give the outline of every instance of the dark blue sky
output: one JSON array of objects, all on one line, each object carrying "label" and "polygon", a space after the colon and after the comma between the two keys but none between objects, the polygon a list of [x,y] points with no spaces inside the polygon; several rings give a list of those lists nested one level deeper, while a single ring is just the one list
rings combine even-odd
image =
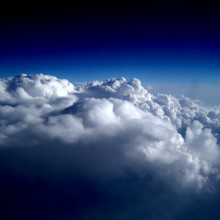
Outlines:
[{"label": "dark blue sky", "polygon": [[149,4],[145,6],[128,4],[80,4],[70,7],[53,6],[50,10],[43,7],[34,6],[13,11],[9,10],[1,15],[0,58],[0,73],[2,77],[10,76],[22,73],[41,73],[55,75],[61,78],[67,78],[72,81],[103,80],[107,78],[124,76],[128,78],[136,77],[147,83],[180,82],[200,81],[204,83],[220,83],[220,21],[219,10],[214,5],[198,4],[161,4]]}]

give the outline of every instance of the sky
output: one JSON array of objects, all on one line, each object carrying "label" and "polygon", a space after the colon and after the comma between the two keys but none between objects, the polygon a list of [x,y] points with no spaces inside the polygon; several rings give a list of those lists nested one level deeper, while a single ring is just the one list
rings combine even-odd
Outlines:
[{"label": "sky", "polygon": [[5,77],[23,73],[33,74],[40,73],[49,74],[68,79],[72,81],[103,80],[114,77],[138,78],[145,83],[189,83],[194,82],[214,84],[219,83],[220,34],[219,24],[220,18],[218,10],[214,5],[198,4],[150,3],[144,6],[132,3],[118,4],[108,2],[104,4],[92,3],[76,4],[71,7],[55,5],[48,9],[36,5],[28,8],[15,11],[8,10],[1,15],[0,58],[0,74]]}]

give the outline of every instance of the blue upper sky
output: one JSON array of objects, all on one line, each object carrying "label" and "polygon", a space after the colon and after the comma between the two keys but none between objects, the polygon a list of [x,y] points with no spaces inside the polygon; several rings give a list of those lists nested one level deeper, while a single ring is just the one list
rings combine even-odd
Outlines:
[{"label": "blue upper sky", "polygon": [[55,7],[48,10],[36,7],[15,12],[8,12],[1,16],[0,55],[0,70],[1,78],[24,73],[41,73],[54,75],[61,78],[66,78],[72,81],[102,80],[113,77],[139,78],[145,83],[184,83],[195,82],[213,84],[220,83],[220,18],[217,7],[202,5],[157,5],[149,4],[145,7],[119,4],[117,8],[109,3],[108,5],[78,5],[71,8],[63,8]]}]

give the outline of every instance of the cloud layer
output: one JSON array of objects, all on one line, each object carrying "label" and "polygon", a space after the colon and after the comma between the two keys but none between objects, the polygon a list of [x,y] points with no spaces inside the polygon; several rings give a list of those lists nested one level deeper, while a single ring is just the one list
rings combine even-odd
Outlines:
[{"label": "cloud layer", "polygon": [[[124,78],[107,80],[103,82],[94,81],[74,85],[66,80],[61,80],[54,77],[41,74],[35,75],[27,75],[23,74],[19,76],[0,80],[0,137],[2,166],[1,170],[5,179],[2,184],[6,187],[5,198],[14,190],[5,186],[19,177],[23,178],[17,186],[16,195],[18,190],[24,191],[22,184],[28,184],[32,193],[39,181],[43,181],[42,189],[51,190],[52,197],[46,199],[49,203],[51,198],[60,199],[66,199],[68,214],[63,217],[61,203],[53,205],[59,207],[57,214],[66,219],[75,215],[82,219],[102,218],[107,219],[133,219],[138,217],[143,218],[157,219],[159,215],[153,209],[158,210],[169,219],[174,219],[183,212],[189,212],[188,216],[194,215],[192,210],[186,207],[192,202],[191,195],[202,200],[205,193],[211,198],[218,193],[219,165],[219,149],[220,113],[218,108],[206,107],[197,102],[185,97],[178,99],[170,95],[160,94],[156,96],[151,94],[142,86],[140,81],[136,79],[128,81]],[[176,196],[180,205],[169,205],[170,212],[166,211],[164,199],[172,203]],[[18,195],[25,205],[28,200],[36,202],[42,195],[37,199],[34,192],[34,199],[28,199]],[[64,189],[76,196],[65,198],[68,194]],[[45,213],[41,213],[41,217],[49,217]],[[87,199],[87,194],[93,196]],[[20,207],[17,211],[19,216]]]}]

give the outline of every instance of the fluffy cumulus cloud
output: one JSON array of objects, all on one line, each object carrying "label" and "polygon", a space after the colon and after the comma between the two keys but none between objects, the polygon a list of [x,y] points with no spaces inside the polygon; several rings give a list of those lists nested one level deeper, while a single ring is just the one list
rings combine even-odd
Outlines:
[{"label": "fluffy cumulus cloud", "polygon": [[0,131],[1,191],[4,202],[2,214],[11,219],[17,218],[28,219],[116,219],[193,219],[210,218],[215,219],[220,214],[215,207],[219,193],[219,179],[220,171],[219,156],[220,110],[216,107],[207,107],[198,102],[185,97],[178,99],[170,95],[163,94],[153,95],[144,88],[138,78],[128,81],[124,78],[81,83],[74,85],[70,82],[41,74],[35,75],[23,74],[19,76],[0,80]]}]

